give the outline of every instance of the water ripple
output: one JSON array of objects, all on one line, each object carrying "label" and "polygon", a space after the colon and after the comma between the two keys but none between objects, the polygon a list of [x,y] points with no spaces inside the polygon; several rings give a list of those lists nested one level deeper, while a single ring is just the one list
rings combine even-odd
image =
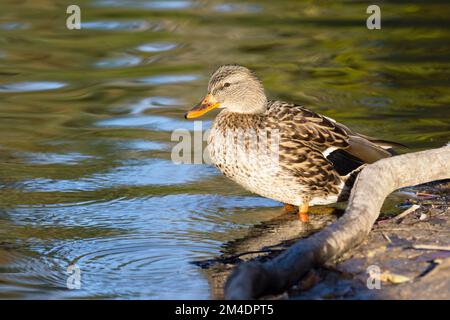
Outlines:
[{"label": "water ripple", "polygon": [[150,29],[152,25],[145,21],[91,21],[87,22],[81,22],[81,29],[104,30],[125,30],[142,31]]},{"label": "water ripple", "polygon": [[[97,125],[101,127],[118,128],[140,128],[150,130],[172,131],[176,130],[181,129],[192,131],[194,130],[194,122],[190,121],[177,120],[169,117],[164,116],[148,115],[143,116],[141,115],[131,115],[129,116],[119,117],[98,121]],[[202,121],[202,130],[206,130],[211,126],[212,122],[210,121]]]},{"label": "water ripple", "polygon": [[142,52],[151,52],[151,53],[155,52],[159,52],[172,50],[176,48],[177,44],[169,42],[152,42],[154,43],[149,43],[143,44],[137,47],[137,51],[138,50]]},{"label": "water ripple", "polygon": [[[82,288],[76,292],[81,296],[91,296],[105,295],[111,297],[133,298],[148,297],[152,295],[157,298],[191,298],[206,297],[210,294],[208,284],[191,261],[210,258],[218,253],[223,237],[230,237],[229,231],[237,227],[229,220],[239,209],[243,215],[248,208],[273,207],[276,202],[258,197],[232,196],[226,197],[207,194],[173,194],[165,196],[125,199],[115,199],[110,201],[51,206],[23,206],[8,210],[8,214],[15,223],[30,228],[40,228],[40,234],[46,234],[45,240],[37,238],[28,240],[37,256],[46,258],[49,262],[44,264],[41,258],[29,258],[25,263],[19,261],[18,268],[26,270],[27,274],[35,277],[54,288],[63,288],[67,278],[66,267],[70,264],[74,264],[80,268],[82,273]],[[59,293],[65,297],[73,297],[74,293],[68,289]],[[26,280],[16,277],[16,286],[25,286]],[[179,292],[180,281],[191,289],[184,292]],[[123,230],[123,232],[109,233],[102,232],[103,229]],[[50,235],[45,231],[48,226],[54,230]],[[223,210],[227,210],[229,214],[219,213]],[[56,237],[48,242],[49,237]]]},{"label": "water ripple", "polygon": [[116,167],[111,171],[104,173],[98,173],[78,179],[69,180],[40,178],[22,181],[18,184],[26,191],[54,192],[58,191],[67,192],[84,190],[87,191],[124,186],[135,186],[156,185],[160,186],[177,185],[203,179],[208,176],[216,174],[216,171],[210,167],[199,165],[177,165],[168,160],[152,159],[134,160],[124,161],[122,166]]},{"label": "water ripple", "polygon": [[227,13],[256,13],[262,11],[262,7],[260,5],[254,4],[246,4],[240,3],[242,4],[234,3],[227,3],[223,4],[220,4],[215,6],[215,11]]},{"label": "water ripple", "polygon": [[392,100],[386,97],[365,97],[359,100],[360,103],[369,107],[386,107],[391,104],[392,104]]},{"label": "water ripple", "polygon": [[0,25],[0,29],[7,30],[20,30],[29,29],[30,27],[31,26],[27,23],[21,22],[7,22],[5,23],[1,23]]},{"label": "water ripple", "polygon": [[141,151],[162,150],[166,150],[168,147],[168,145],[163,143],[159,142],[144,140],[131,140],[127,141],[122,141],[117,144],[117,147],[123,149],[128,149]]},{"label": "water ripple", "polygon": [[96,6],[107,7],[135,8],[150,9],[163,9],[167,10],[184,9],[192,7],[192,1],[183,0],[185,1],[179,0],[151,1],[122,0],[100,0],[96,2]]},{"label": "water ripple", "polygon": [[95,66],[101,68],[113,68],[126,67],[139,65],[142,61],[142,58],[136,56],[130,55],[126,55],[124,56],[118,57],[101,60],[95,63]]},{"label": "water ripple", "polygon": [[201,78],[197,75],[196,75],[190,74],[192,75],[161,75],[145,77],[145,78],[136,79],[136,82],[154,85],[170,84],[195,81]]},{"label": "water ripple", "polygon": [[131,110],[130,114],[139,114],[143,112],[148,109],[155,108],[166,107],[181,106],[181,104],[180,100],[175,98],[165,97],[153,96],[155,97],[149,97],[142,99],[137,102],[132,104],[129,108]]},{"label": "water ripple", "polygon": [[0,92],[25,92],[40,91],[53,90],[61,88],[67,85],[61,82],[38,81],[36,82],[24,82],[5,84],[0,85]]},{"label": "water ripple", "polygon": [[81,154],[76,152],[63,154],[61,153],[28,153],[19,153],[18,156],[26,159],[28,163],[33,164],[46,164],[44,165],[53,164],[57,164],[74,165],[80,163],[81,161],[94,158],[93,156]]},{"label": "water ripple", "polygon": [[[156,232],[163,234],[174,230],[173,239],[181,235],[180,239],[185,239],[184,233],[188,228],[196,231],[219,230],[224,230],[234,226],[225,224],[225,219],[229,219],[233,211],[254,208],[273,207],[279,205],[275,201],[255,196],[222,196],[210,194],[168,194],[170,195],[148,197],[144,198],[116,199],[109,201],[97,201],[61,204],[44,206],[40,205],[21,206],[8,211],[15,217],[16,222],[22,225],[45,226],[81,227],[98,228],[103,227],[127,230],[131,232],[140,231]],[[223,210],[229,211],[230,215],[224,215]],[[155,234],[151,237],[160,238],[159,234]]]}]

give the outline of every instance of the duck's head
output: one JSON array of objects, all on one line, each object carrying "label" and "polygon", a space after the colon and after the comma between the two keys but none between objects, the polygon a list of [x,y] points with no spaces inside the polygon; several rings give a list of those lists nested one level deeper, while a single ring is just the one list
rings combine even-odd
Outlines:
[{"label": "duck's head", "polygon": [[251,114],[262,113],[266,110],[267,100],[262,84],[256,76],[248,69],[242,66],[234,65],[223,65],[214,72],[209,81],[207,94],[200,103],[193,107],[190,111],[185,114],[186,119],[196,118],[215,108],[221,108],[234,113]]}]

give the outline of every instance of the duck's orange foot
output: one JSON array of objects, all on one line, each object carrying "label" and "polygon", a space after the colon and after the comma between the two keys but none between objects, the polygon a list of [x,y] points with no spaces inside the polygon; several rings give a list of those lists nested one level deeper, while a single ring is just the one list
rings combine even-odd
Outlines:
[{"label": "duck's orange foot", "polygon": [[298,215],[300,221],[304,223],[307,223],[309,221],[308,210],[309,206],[307,202],[306,204],[302,204],[299,208]]}]

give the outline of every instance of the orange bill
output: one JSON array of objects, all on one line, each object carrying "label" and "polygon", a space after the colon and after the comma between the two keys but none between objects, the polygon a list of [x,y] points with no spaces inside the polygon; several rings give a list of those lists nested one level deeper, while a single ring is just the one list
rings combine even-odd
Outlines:
[{"label": "orange bill", "polygon": [[220,106],[220,105],[214,97],[210,94],[208,94],[200,103],[193,107],[190,111],[185,114],[185,118],[187,119],[191,119],[199,117],[213,109],[214,109]]}]

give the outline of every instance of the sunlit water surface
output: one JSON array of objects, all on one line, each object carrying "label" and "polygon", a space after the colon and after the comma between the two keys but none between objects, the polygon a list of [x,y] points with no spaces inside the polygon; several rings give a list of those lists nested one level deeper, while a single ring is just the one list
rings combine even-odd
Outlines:
[{"label": "sunlit water surface", "polygon": [[[449,139],[450,93],[449,87],[450,37],[448,26],[449,4],[443,1],[382,4],[382,30],[368,31],[365,25],[367,3],[355,1],[314,2],[276,1],[200,1],[78,0],[82,13],[82,30],[66,30],[66,8],[72,1],[42,0],[28,1],[2,0],[0,28],[0,298],[210,298],[207,276],[191,261],[212,258],[220,254],[221,246],[228,241],[244,236],[251,226],[281,214],[280,204],[248,193],[221,176],[213,167],[205,165],[175,165],[171,160],[171,131],[183,128],[193,131],[193,124],[183,119],[183,113],[205,93],[207,78],[214,68],[223,63],[238,63],[253,68],[262,79],[270,97],[301,103],[334,118],[363,133],[401,142],[416,150],[441,146]],[[67,290],[68,265],[75,265],[81,269],[81,290]],[[204,130],[210,125],[213,115],[205,116]]]}]

